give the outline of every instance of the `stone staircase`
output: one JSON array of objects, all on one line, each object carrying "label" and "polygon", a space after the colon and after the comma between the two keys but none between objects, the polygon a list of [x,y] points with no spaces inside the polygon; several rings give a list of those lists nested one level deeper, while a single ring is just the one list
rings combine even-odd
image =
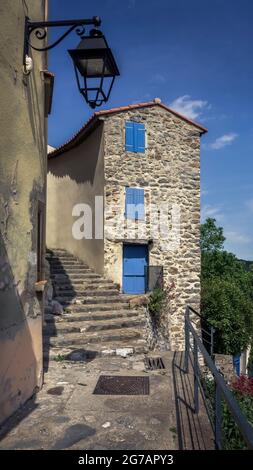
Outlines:
[{"label": "stone staircase", "polygon": [[45,308],[44,347],[44,356],[59,359],[81,360],[94,355],[124,355],[136,353],[143,353],[147,351],[147,345],[145,340],[146,322],[143,308],[131,309],[128,297],[120,293],[117,285],[97,274],[76,257],[64,250],[48,250],[46,257],[50,266],[50,276],[53,287],[53,299],[59,302],[64,310],[61,316],[52,315],[49,308]]}]

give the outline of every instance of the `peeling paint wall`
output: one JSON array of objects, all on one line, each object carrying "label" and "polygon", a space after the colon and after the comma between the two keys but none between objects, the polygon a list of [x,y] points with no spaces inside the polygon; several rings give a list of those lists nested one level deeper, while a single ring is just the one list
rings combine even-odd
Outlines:
[{"label": "peeling paint wall", "polygon": [[0,101],[1,105],[0,122],[0,424],[42,386],[42,324],[43,302],[35,290],[35,283],[37,279],[37,221],[38,203],[46,203],[46,124],[44,113],[44,84],[41,72],[45,67],[45,54],[32,52],[34,67],[29,77],[23,74],[23,54],[24,22],[26,14],[33,20],[45,20],[45,0],[0,0]]}]

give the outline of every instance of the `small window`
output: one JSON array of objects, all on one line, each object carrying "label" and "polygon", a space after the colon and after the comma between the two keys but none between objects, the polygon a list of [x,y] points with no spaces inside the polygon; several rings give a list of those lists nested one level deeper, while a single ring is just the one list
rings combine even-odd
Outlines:
[{"label": "small window", "polygon": [[125,217],[128,219],[139,220],[143,220],[145,219],[144,208],[144,189],[126,187],[125,198]]},{"label": "small window", "polygon": [[146,142],[145,133],[145,125],[141,123],[129,121],[125,123],[125,147],[126,151],[128,151],[137,153],[144,153],[145,151],[145,140]]}]

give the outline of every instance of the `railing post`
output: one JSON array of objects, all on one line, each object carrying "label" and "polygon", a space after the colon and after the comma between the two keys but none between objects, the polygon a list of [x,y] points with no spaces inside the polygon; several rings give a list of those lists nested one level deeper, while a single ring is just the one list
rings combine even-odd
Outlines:
[{"label": "railing post", "polygon": [[222,418],[221,399],[221,393],[219,387],[215,381],[215,446],[217,450],[221,450],[222,448]]},{"label": "railing post", "polygon": [[214,335],[215,331],[214,327],[211,327],[211,352],[210,350],[211,354],[211,357],[213,360],[214,356]]},{"label": "railing post", "polygon": [[189,369],[189,358],[190,340],[190,335],[188,321],[189,323],[189,309],[187,306],[185,314],[185,350],[184,365],[184,369],[185,373],[188,373]]},{"label": "railing post", "polygon": [[199,389],[198,378],[199,380],[198,373],[198,367],[199,369],[198,362],[198,347],[196,341],[194,337],[194,411],[197,415],[199,411],[199,392],[198,387]]}]

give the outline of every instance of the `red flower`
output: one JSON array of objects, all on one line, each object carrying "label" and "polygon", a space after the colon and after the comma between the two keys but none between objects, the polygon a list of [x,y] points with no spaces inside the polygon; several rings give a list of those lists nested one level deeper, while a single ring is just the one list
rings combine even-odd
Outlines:
[{"label": "red flower", "polygon": [[231,385],[233,390],[237,391],[245,395],[249,395],[253,396],[253,377],[249,377],[242,375],[241,376],[236,378]]}]

